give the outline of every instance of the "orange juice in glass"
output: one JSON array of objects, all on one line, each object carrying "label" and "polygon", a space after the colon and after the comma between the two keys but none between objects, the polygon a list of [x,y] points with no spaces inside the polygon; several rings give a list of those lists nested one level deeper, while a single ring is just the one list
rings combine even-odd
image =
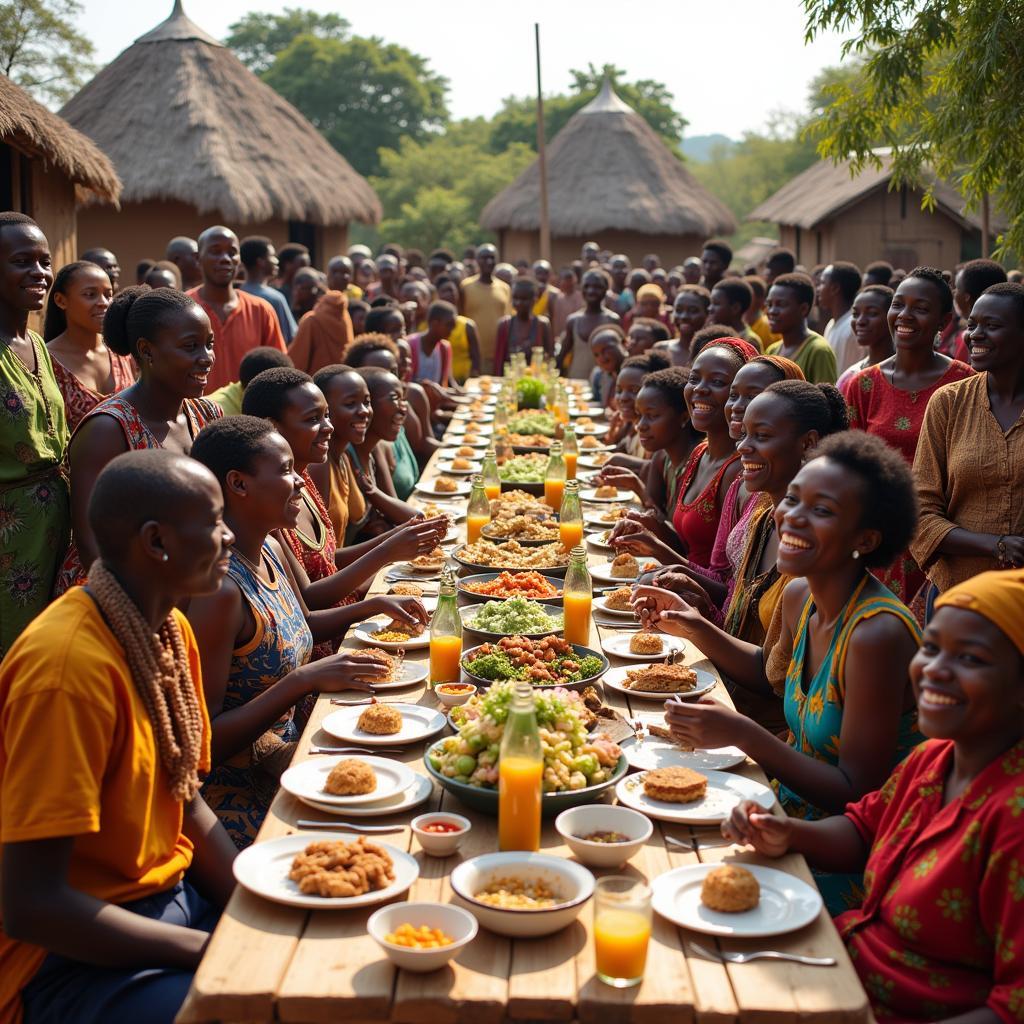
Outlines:
[{"label": "orange juice in glass", "polygon": [[532,686],[524,680],[515,684],[514,693],[504,728],[498,764],[499,784],[499,850],[537,851],[540,843],[543,760],[543,753],[536,718]]},{"label": "orange juice in glass", "polygon": [[603,982],[617,988],[625,988],[639,984],[643,978],[651,931],[651,891],[647,885],[625,876],[610,876],[598,879],[595,890],[593,932],[594,936],[596,971],[598,978]]}]

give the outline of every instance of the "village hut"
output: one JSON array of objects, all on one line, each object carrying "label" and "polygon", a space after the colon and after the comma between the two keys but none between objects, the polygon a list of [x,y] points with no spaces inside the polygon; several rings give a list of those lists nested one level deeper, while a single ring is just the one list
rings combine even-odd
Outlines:
[{"label": "village hut", "polygon": [[[885,259],[897,267],[908,269],[922,264],[950,269],[960,262],[982,255],[981,216],[966,210],[963,198],[949,183],[931,177],[935,209],[922,209],[923,188],[891,188],[893,169],[889,151],[879,150],[880,167],[868,166],[855,175],[848,161],[822,160],[796,176],[751,212],[748,219],[777,224],[781,245],[790,248],[806,267],[839,259],[852,261],[862,267],[873,260]],[[997,215],[992,218],[991,231],[1004,229],[1006,220]]]},{"label": "village hut", "polygon": [[122,186],[113,165],[93,142],[35,100],[5,75],[0,74],[0,209],[23,213],[35,219],[48,239],[55,268],[75,259],[78,246],[76,215],[76,200],[116,206]]},{"label": "village hut", "polygon": [[82,247],[101,245],[115,251],[126,270],[145,256],[162,257],[168,239],[181,235],[196,237],[205,227],[222,222],[240,234],[268,235],[277,246],[293,240],[308,245],[317,263],[345,250],[349,222],[377,223],[382,215],[379,200],[367,181],[324,139],[303,115],[244,66],[231,51],[190,21],[177,0],[168,19],[133,43],[73,97],[61,112],[68,121],[99,144],[113,161],[124,184],[119,215],[92,205],[79,212],[79,242]]},{"label": "village hut", "polygon": [[[713,235],[732,234],[737,224],[726,206],[702,187],[646,121],[616,94],[607,78],[597,96],[570,119],[547,147],[547,164],[552,261],[559,266],[579,257],[581,245],[590,239],[611,252],[626,254],[637,265],[646,253],[657,253],[666,267],[700,253],[703,241]],[[540,174],[536,161],[483,209],[482,226],[498,233],[503,260],[540,257]]]}]

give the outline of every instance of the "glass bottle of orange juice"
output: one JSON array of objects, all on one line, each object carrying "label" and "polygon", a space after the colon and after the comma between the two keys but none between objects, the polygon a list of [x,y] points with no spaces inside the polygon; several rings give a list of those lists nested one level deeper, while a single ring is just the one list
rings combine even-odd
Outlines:
[{"label": "glass bottle of orange juice", "polygon": [[488,500],[496,500],[501,494],[501,483],[497,466],[495,449],[492,447],[487,449],[482,464],[481,473],[484,491]]},{"label": "glass bottle of orange juice", "polygon": [[577,545],[571,549],[570,561],[565,580],[563,601],[564,621],[564,638],[567,642],[585,646],[589,646],[591,627],[592,584],[587,564],[586,552],[582,545]]},{"label": "glass bottle of orange juice", "polygon": [[563,547],[570,552],[578,545],[582,544],[583,534],[583,518],[579,495],[579,481],[571,479],[566,481],[564,497],[559,512],[559,527],[560,541]]},{"label": "glass bottle of orange juice", "polygon": [[579,449],[575,431],[573,427],[566,426],[563,437],[563,456],[566,466],[566,474],[567,480],[574,480],[576,476],[577,462]]},{"label": "glass bottle of orange juice", "polygon": [[543,754],[536,717],[533,690],[528,682],[518,681],[515,686],[502,737],[498,767],[499,779],[499,850],[538,851],[540,842],[543,765]]},{"label": "glass bottle of orange juice", "polygon": [[472,544],[479,540],[482,527],[491,521],[490,503],[484,489],[483,478],[482,474],[473,474],[472,479],[472,487],[467,512],[467,542]]},{"label": "glass bottle of orange juice", "polygon": [[562,445],[560,441],[552,441],[549,460],[545,471],[544,488],[544,498],[547,504],[557,512],[561,507],[564,493],[566,478],[566,467],[562,452]]},{"label": "glass bottle of orange juice", "polygon": [[438,603],[431,620],[429,657],[430,679],[432,685],[447,682],[458,682],[460,678],[460,664],[462,649],[462,624],[457,605],[455,581],[447,565],[442,574],[439,591]]}]

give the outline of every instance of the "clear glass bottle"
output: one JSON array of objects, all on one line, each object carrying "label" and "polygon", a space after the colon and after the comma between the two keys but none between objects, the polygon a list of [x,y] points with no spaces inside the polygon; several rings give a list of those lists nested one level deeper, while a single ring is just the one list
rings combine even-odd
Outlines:
[{"label": "clear glass bottle", "polygon": [[540,843],[542,795],[543,789],[543,754],[535,710],[533,690],[529,683],[520,680],[516,685],[503,732],[498,766],[499,780],[499,850],[538,851]]},{"label": "clear glass bottle", "polygon": [[560,540],[564,548],[570,552],[583,542],[583,517],[579,494],[579,480],[567,480],[565,486],[565,492],[559,512],[559,520]]},{"label": "clear glass bottle", "polygon": [[551,444],[549,461],[545,471],[544,488],[544,498],[548,505],[557,512],[561,509],[566,480],[566,466],[563,458],[561,442],[556,440]]},{"label": "clear glass bottle", "polygon": [[495,447],[487,448],[482,464],[481,473],[484,491],[488,500],[495,500],[500,496],[501,484],[497,466]]},{"label": "clear glass bottle", "polygon": [[566,472],[567,480],[575,480],[577,467],[577,463],[579,452],[579,448],[575,430],[570,424],[565,429],[563,435],[563,456],[566,466]]},{"label": "clear glass bottle", "polygon": [[572,549],[564,587],[563,607],[564,611],[564,637],[567,642],[589,647],[591,629],[592,583],[588,568],[585,548],[580,544]]},{"label": "clear glass bottle", "polygon": [[507,399],[502,395],[495,405],[493,423],[493,430],[496,435],[507,430],[508,420],[509,416]]},{"label": "clear glass bottle", "polygon": [[429,658],[431,684],[460,681],[462,644],[462,621],[458,610],[455,581],[447,565],[443,570],[439,591],[438,603],[431,620]]},{"label": "clear glass bottle", "polygon": [[485,492],[482,474],[474,474],[471,479],[472,487],[467,510],[467,542],[471,544],[479,540],[481,529],[490,522],[491,518],[490,502]]}]

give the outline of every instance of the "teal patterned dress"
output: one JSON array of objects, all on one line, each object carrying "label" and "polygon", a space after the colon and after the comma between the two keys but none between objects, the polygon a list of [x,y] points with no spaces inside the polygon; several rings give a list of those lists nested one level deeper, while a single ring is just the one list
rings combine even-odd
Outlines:
[{"label": "teal patterned dress", "polygon": [[[921,632],[910,610],[873,577],[866,575],[854,591],[840,616],[838,625],[818,671],[806,684],[804,666],[808,643],[808,622],[815,608],[810,595],[803,608],[795,632],[794,647],[786,679],[784,698],[784,713],[791,732],[790,744],[805,755],[834,766],[839,763],[839,749],[845,693],[845,661],[850,639],[857,625],[879,614],[892,614],[904,624],[916,643],[920,644]],[[860,905],[863,895],[861,875],[835,874],[815,871],[815,879],[831,914],[835,915]],[[773,784],[783,808],[789,816],[807,820],[815,820],[829,816],[831,812],[808,803],[792,790],[776,780]],[[901,715],[894,767],[923,739],[917,728],[916,708]],[[894,685],[904,686],[905,680],[894,680]]]},{"label": "teal patterned dress", "polygon": [[[312,635],[285,570],[266,541],[262,549],[263,563],[271,570],[272,582],[267,584],[232,550],[228,574],[240,590],[257,624],[253,638],[233,651],[223,706],[224,712],[241,706],[308,661],[313,647]],[[281,772],[288,766],[301,727],[296,721],[295,708],[291,708],[251,746],[213,768],[202,789],[203,796],[221,820],[235,844],[242,849],[253,842],[273,798]]]}]

